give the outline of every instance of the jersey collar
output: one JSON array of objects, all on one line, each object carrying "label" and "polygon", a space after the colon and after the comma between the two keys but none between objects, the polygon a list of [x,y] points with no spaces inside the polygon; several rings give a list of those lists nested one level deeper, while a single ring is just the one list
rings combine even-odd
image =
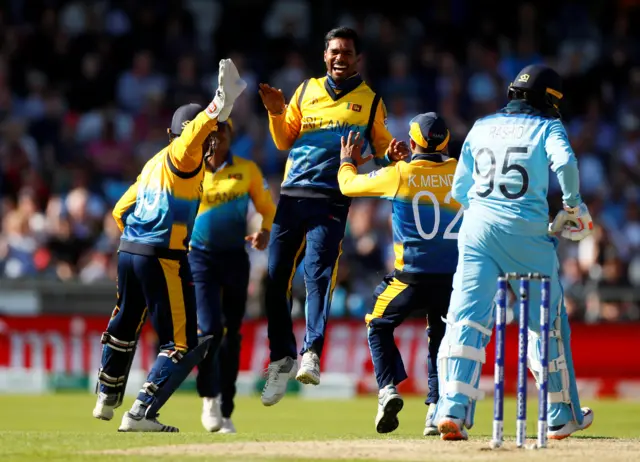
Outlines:
[{"label": "jersey collar", "polygon": [[355,89],[363,82],[363,80],[359,73],[357,73],[339,84],[334,81],[331,76],[327,74],[325,79],[324,84],[325,89],[334,102],[339,99],[343,97]]},{"label": "jersey collar", "polygon": [[416,153],[412,155],[411,161],[418,160],[424,160],[432,162],[440,163],[444,162],[449,159],[449,157],[439,153]]},{"label": "jersey collar", "polygon": [[233,155],[229,149],[226,159],[223,162],[217,169],[211,171],[215,172],[214,173],[222,170],[228,166],[232,166],[234,162],[233,161]]}]

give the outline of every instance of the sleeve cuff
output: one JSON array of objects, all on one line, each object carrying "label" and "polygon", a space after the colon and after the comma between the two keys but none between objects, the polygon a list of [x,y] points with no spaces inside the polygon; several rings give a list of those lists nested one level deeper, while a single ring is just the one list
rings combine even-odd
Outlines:
[{"label": "sleeve cuff", "polygon": [[383,157],[379,157],[375,158],[375,164],[379,166],[384,167],[388,166],[394,162],[389,158],[388,153],[386,153]]},{"label": "sleeve cuff", "polygon": [[349,164],[357,168],[357,165],[353,158],[342,158],[340,164],[341,165],[345,164]]}]

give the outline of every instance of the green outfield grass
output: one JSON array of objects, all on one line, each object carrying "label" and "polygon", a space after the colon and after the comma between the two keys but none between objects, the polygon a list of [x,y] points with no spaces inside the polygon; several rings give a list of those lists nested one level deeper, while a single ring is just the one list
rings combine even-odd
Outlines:
[{"label": "green outfield grass", "polygon": [[[205,433],[200,424],[200,401],[196,396],[179,394],[168,403],[161,414],[160,421],[180,428],[180,434],[122,434],[116,432],[122,413],[120,408],[112,422],[103,422],[92,418],[91,413],[95,397],[89,394],[56,394],[43,396],[0,395],[0,461],[29,461],[42,460],[71,461],[100,459],[154,461],[185,460],[307,460],[353,460],[522,460],[552,456],[553,451],[562,451],[561,460],[572,460],[567,450],[577,445],[575,451],[590,460],[596,457],[601,461],[621,450],[629,450],[628,457],[608,460],[640,460],[640,402],[602,401],[583,403],[594,408],[595,422],[591,428],[580,433],[580,437],[552,443],[547,451],[518,452],[512,449],[499,452],[484,451],[491,432],[492,400],[485,400],[479,404],[476,414],[476,425],[471,433],[473,442],[450,443],[422,437],[426,407],[419,398],[408,398],[400,417],[400,429],[389,435],[383,436],[376,434],[373,423],[376,407],[376,397],[354,399],[349,401],[310,401],[287,396],[275,407],[263,408],[258,397],[238,399],[234,420],[239,433],[235,435],[220,435]],[[174,445],[192,445],[188,447],[161,449],[152,456],[134,452],[115,455],[95,455],[87,452]],[[507,436],[513,437],[515,429],[515,408],[513,400],[505,406]],[[529,433],[535,437],[536,399],[529,403]],[[305,440],[323,442],[311,446],[307,443],[284,443]],[[411,450],[424,451],[424,458],[411,456]],[[406,456],[395,456],[398,447],[407,452]],[[366,448],[371,448],[378,454],[369,455]],[[601,456],[593,451],[603,451]],[[458,452],[450,453],[452,447]]]}]

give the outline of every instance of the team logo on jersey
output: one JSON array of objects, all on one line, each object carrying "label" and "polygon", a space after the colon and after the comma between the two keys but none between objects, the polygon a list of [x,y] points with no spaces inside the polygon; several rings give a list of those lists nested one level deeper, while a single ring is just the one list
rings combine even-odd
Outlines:
[{"label": "team logo on jersey", "polygon": [[362,108],[362,105],[348,102],[347,105],[347,109],[357,112],[361,112]]},{"label": "team logo on jersey", "polygon": [[525,83],[529,81],[530,75],[528,74],[523,74],[518,78],[518,82],[525,82]]},{"label": "team logo on jersey", "polygon": [[187,125],[192,121],[189,120],[185,120],[187,121],[183,121],[181,125],[182,129],[184,130]]},{"label": "team logo on jersey", "polygon": [[371,178],[372,178],[378,175],[380,171],[380,169],[376,170],[375,170],[369,173],[368,172],[368,177]]},{"label": "team logo on jersey", "polygon": [[318,101],[318,99],[314,97],[310,102],[309,104],[311,105],[315,105]]},{"label": "team logo on jersey", "polygon": [[241,173],[232,173],[228,175],[228,179],[242,180],[243,177]]}]

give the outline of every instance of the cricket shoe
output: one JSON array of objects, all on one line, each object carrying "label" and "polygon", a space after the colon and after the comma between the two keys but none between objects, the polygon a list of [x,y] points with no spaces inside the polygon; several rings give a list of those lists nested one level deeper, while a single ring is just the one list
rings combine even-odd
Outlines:
[{"label": "cricket shoe", "polygon": [[201,421],[204,428],[209,432],[216,432],[220,430],[223,424],[223,419],[221,411],[220,397],[219,395],[213,398],[209,397],[203,398],[203,407],[201,417]]},{"label": "cricket shoe", "polygon": [[447,416],[440,420],[438,425],[438,429],[440,436],[442,440],[451,441],[468,440],[468,434],[463,425],[462,419],[458,419],[453,417]]},{"label": "cricket shoe", "polygon": [[283,397],[286,392],[288,380],[295,377],[297,366],[297,361],[289,356],[284,358],[270,363],[267,370],[267,379],[261,397],[262,404],[268,407],[279,402]]},{"label": "cricket shoe", "polygon": [[402,409],[404,404],[402,398],[397,392],[396,388],[392,385],[388,385],[379,391],[378,398],[378,409],[375,421],[376,431],[381,434],[392,432],[398,428],[399,422],[397,415]]},{"label": "cricket shoe", "polygon": [[156,418],[150,419],[146,418],[143,416],[137,416],[127,411],[124,415],[120,426],[117,432],[171,432],[175,433],[180,432],[178,428],[160,423]]},{"label": "cricket shoe", "polygon": [[432,436],[439,435],[440,433],[437,426],[434,421],[435,414],[436,410],[436,404],[432,402],[429,406],[425,422],[425,428],[423,432],[423,436]]},{"label": "cricket shoe", "polygon": [[93,410],[93,417],[101,420],[110,421],[114,416],[114,411],[118,406],[118,395],[111,395],[100,392],[94,409]]},{"label": "cricket shoe", "polygon": [[222,421],[222,425],[218,433],[227,434],[234,434],[236,433],[236,429],[231,419],[229,418],[223,418]]},{"label": "cricket shoe", "polygon": [[302,357],[302,364],[296,376],[296,380],[304,384],[320,385],[320,360],[317,354],[311,350],[307,350]]},{"label": "cricket shoe", "polygon": [[586,429],[593,423],[594,417],[594,412],[588,407],[581,408],[583,416],[583,420],[582,424],[578,424],[575,420],[573,420],[563,425],[553,426],[549,426],[548,438],[554,440],[561,440],[566,438],[578,431]]}]

